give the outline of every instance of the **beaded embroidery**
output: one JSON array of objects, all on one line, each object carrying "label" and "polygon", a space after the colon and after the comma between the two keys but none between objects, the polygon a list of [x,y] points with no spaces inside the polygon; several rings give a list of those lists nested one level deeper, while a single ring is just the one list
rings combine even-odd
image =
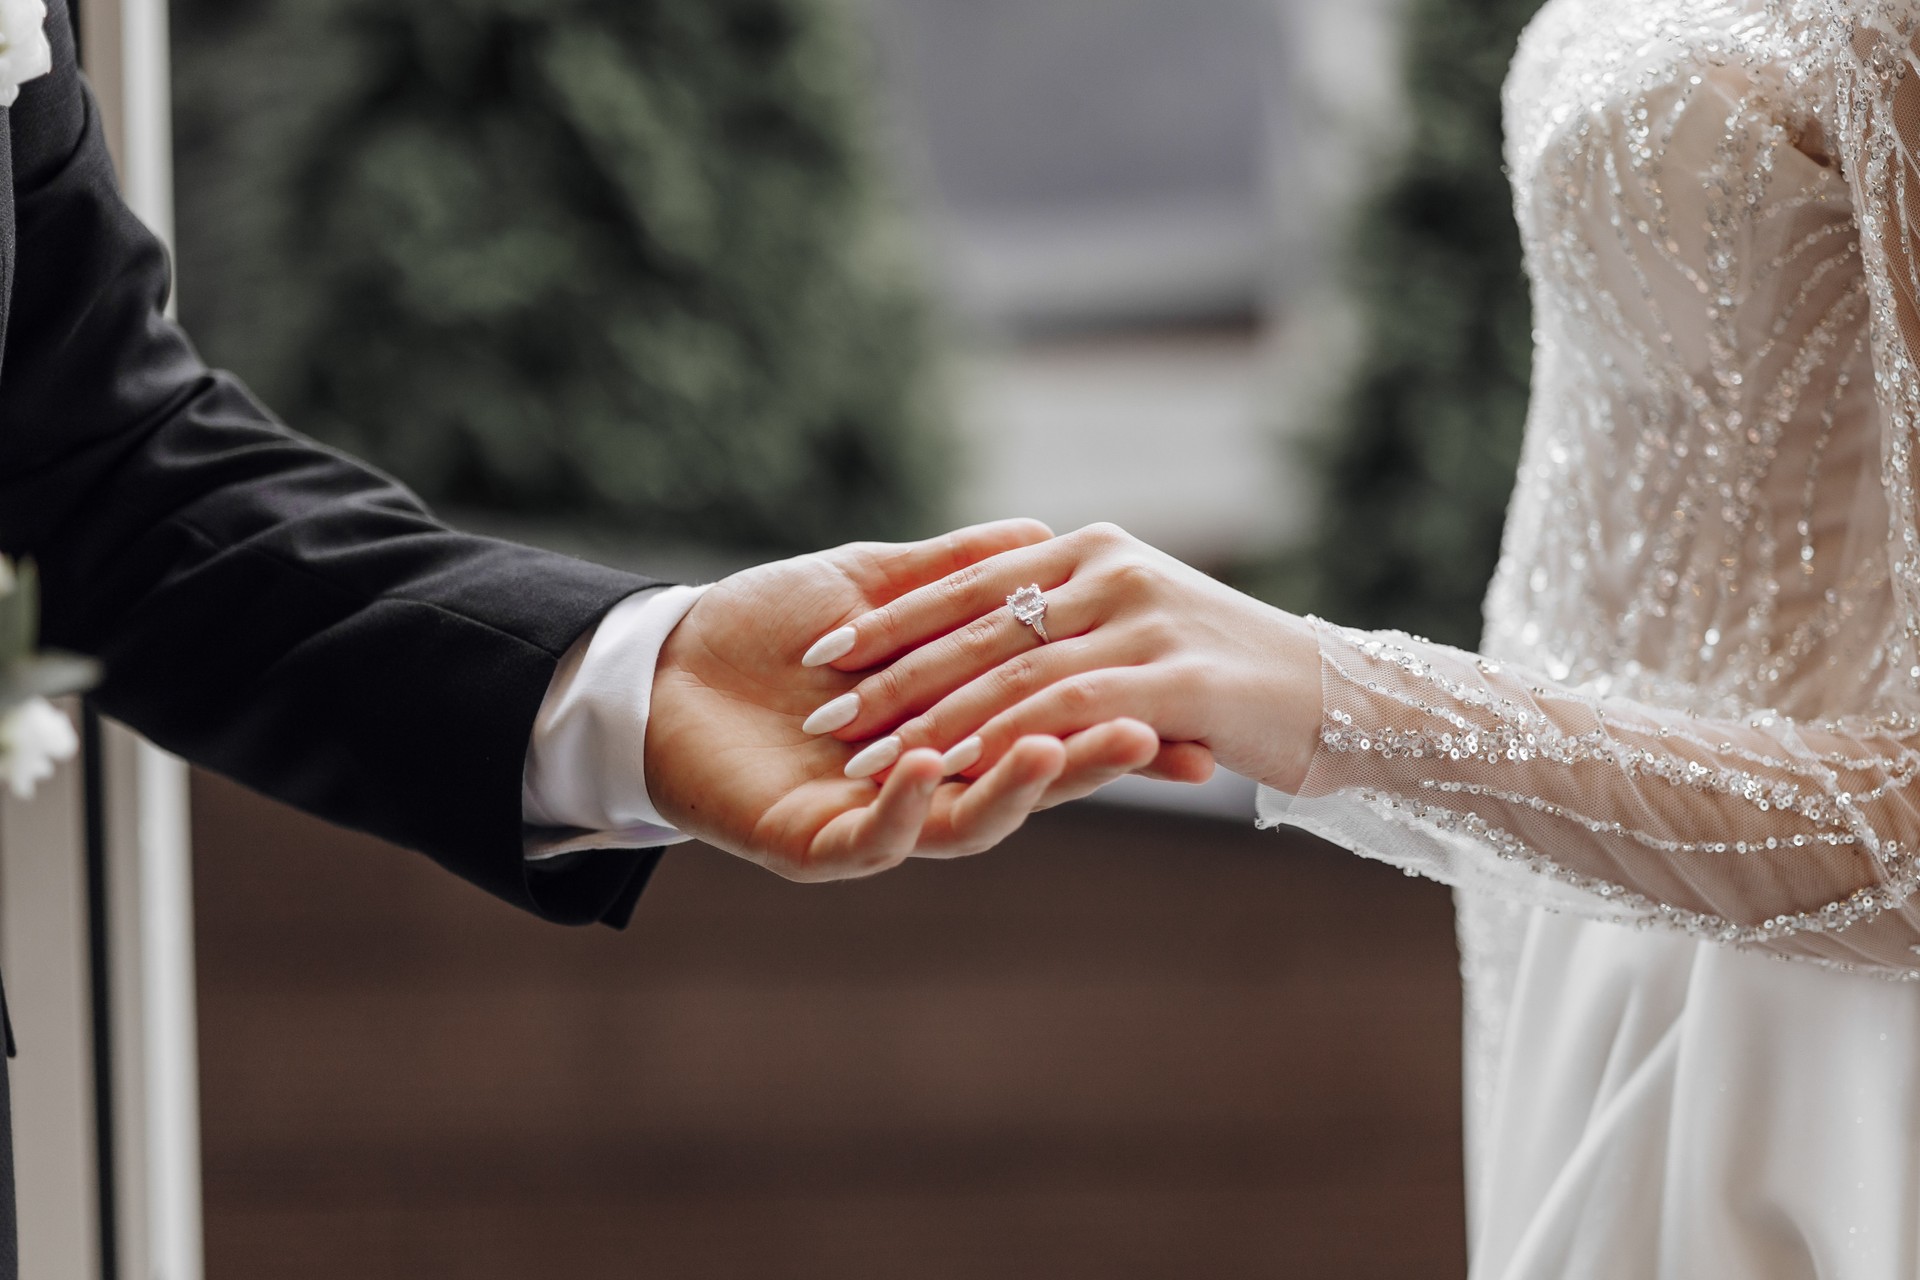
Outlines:
[{"label": "beaded embroidery", "polygon": [[[1584,896],[1584,911],[1804,959],[1912,979],[1920,922],[1900,946],[1852,958],[1838,934],[1904,910],[1920,882],[1920,547],[1911,449],[1920,421],[1920,380],[1901,325],[1920,342],[1920,321],[1900,299],[1920,297],[1920,173],[1895,123],[1894,96],[1913,69],[1917,0],[1550,0],[1526,30],[1506,87],[1507,159],[1535,305],[1535,374],[1529,420],[1500,562],[1487,596],[1484,657],[1391,632],[1356,632],[1319,622],[1325,713],[1302,803],[1318,805],[1308,825],[1340,840],[1342,820],[1326,798],[1349,797],[1360,850],[1446,878],[1461,847],[1544,875]],[[1445,834],[1428,866],[1381,829]],[[1658,889],[1677,874],[1704,902],[1672,901]],[[1603,853],[1620,874],[1595,874]]]}]

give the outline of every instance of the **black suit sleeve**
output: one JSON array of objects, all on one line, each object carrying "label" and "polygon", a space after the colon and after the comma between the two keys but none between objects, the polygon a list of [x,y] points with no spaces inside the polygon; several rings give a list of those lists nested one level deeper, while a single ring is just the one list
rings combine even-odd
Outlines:
[{"label": "black suit sleeve", "polygon": [[624,923],[657,853],[606,850],[572,858],[561,871],[528,867],[521,851],[520,783],[532,722],[560,655],[614,603],[650,582],[587,563],[446,529],[399,483],[283,427],[230,376],[208,370],[163,310],[170,280],[163,249],[120,199],[91,98],[77,72],[66,0],[51,0],[52,73],[26,85],[8,117],[15,218],[13,267],[0,367],[0,551],[38,560],[42,573],[45,643],[100,657],[106,673],[96,704],[170,750],[319,816],[423,852],[493,894],[555,921]]}]

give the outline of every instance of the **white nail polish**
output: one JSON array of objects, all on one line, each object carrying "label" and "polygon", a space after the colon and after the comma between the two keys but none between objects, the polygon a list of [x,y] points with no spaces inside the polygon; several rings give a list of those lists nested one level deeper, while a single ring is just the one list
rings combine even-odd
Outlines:
[{"label": "white nail polish", "polygon": [[839,628],[818,640],[802,658],[802,667],[814,667],[829,664],[846,655],[854,647],[857,637],[853,626]]},{"label": "white nail polish", "polygon": [[858,692],[849,692],[834,699],[816,709],[804,722],[802,727],[804,732],[817,735],[835,732],[849,724],[857,717],[860,707],[860,698]]},{"label": "white nail polish", "polygon": [[983,739],[977,734],[957,744],[942,756],[942,768],[943,776],[950,776],[961,772],[970,767],[979,760],[983,751]]},{"label": "white nail polish", "polygon": [[871,743],[846,763],[844,772],[848,778],[857,779],[867,778],[893,765],[902,753],[903,745],[901,739],[896,736],[890,736]]}]

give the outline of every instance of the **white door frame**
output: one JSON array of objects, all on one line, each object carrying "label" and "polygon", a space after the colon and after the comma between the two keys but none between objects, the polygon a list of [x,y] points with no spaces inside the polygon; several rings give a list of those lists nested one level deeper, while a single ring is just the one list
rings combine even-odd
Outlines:
[{"label": "white door frame", "polygon": [[[20,1049],[11,1070],[22,1280],[201,1280],[203,1274],[191,870],[186,768],[180,761],[69,702],[86,744],[82,761],[65,767],[27,804],[0,796],[0,960]],[[129,204],[166,241],[173,231],[166,0],[78,0],[82,55]]]}]

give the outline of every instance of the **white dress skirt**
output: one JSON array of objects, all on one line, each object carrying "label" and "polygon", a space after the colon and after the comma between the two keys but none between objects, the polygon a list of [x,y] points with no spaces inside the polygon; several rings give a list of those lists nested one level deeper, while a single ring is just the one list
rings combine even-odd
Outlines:
[{"label": "white dress skirt", "polygon": [[1507,158],[1534,296],[1536,357],[1530,418],[1481,653],[1318,622],[1325,703],[1319,748],[1298,796],[1263,792],[1261,815],[1456,887],[1467,1001],[1470,1236],[1474,1280],[1915,1280],[1920,1266],[1920,643],[1920,547],[1912,453],[1920,418],[1920,66],[1920,0],[1550,0],[1524,34],[1506,89]]}]

